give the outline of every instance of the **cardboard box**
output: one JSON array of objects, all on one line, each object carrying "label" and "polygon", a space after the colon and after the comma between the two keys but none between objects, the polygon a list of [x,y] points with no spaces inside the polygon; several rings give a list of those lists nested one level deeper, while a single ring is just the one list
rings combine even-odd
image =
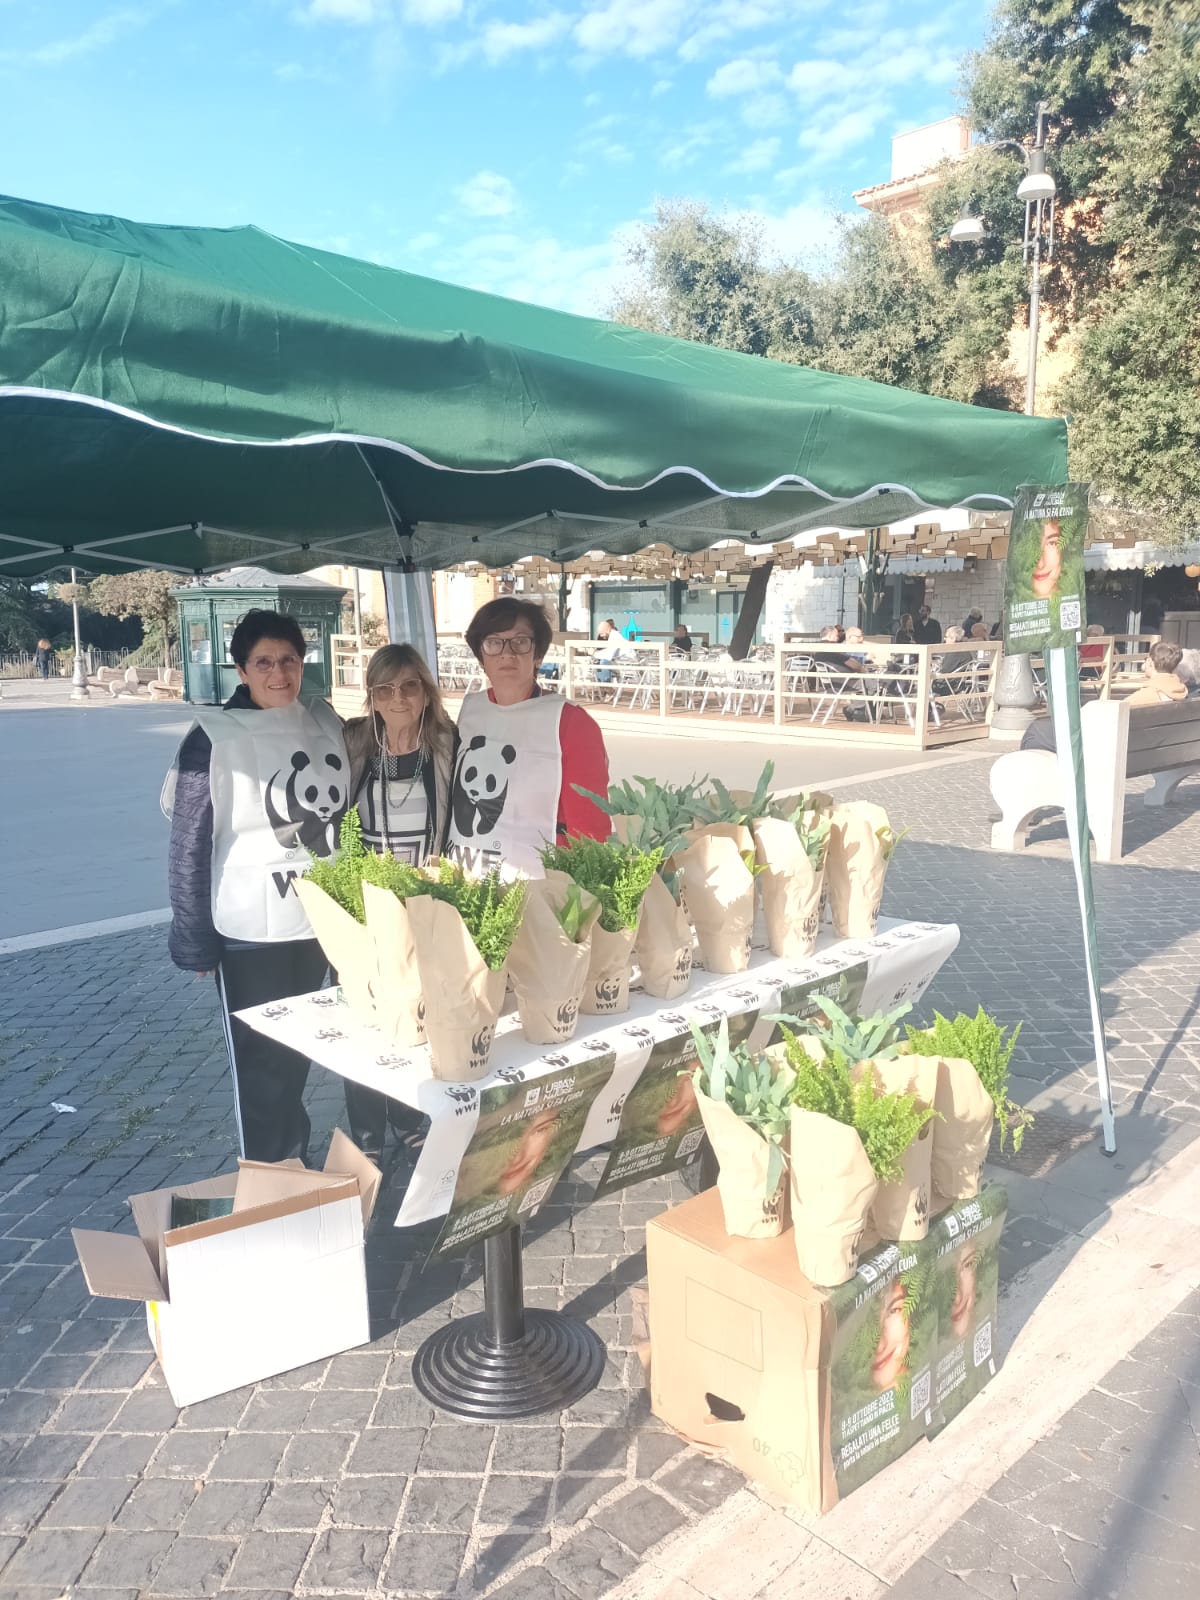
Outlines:
[{"label": "cardboard box", "polygon": [[651,1221],[647,1228],[651,1403],[654,1414],[703,1448],[716,1449],[748,1476],[810,1512],[823,1512],[926,1435],[932,1419],[932,1368],[937,1346],[936,1311],[931,1295],[932,1256],[927,1242],[881,1245],[865,1255],[853,1279],[833,1290],[815,1288],[800,1274],[790,1231],[772,1240],[747,1240],[726,1235],[718,1193],[713,1189]]},{"label": "cardboard box", "polygon": [[934,1256],[933,1291],[938,1313],[939,1332],[934,1391],[935,1425],[940,1426],[955,1418],[996,1373],[996,1331],[1000,1242],[1009,1200],[1003,1187],[989,1183],[976,1199],[957,1202],[932,1222],[929,1237]]},{"label": "cardboard box", "polygon": [[[368,1342],[369,1326],[363,1242],[382,1178],[378,1169],[339,1131],[334,1134],[324,1171],[309,1171],[296,1162],[275,1165],[242,1161],[238,1172],[197,1183],[130,1197],[137,1235],[72,1230],[77,1252],[90,1291],[95,1295],[146,1301],[149,1330],[173,1400],[183,1407]],[[193,1199],[233,1199],[233,1213],[182,1227],[170,1227],[172,1195]]]}]

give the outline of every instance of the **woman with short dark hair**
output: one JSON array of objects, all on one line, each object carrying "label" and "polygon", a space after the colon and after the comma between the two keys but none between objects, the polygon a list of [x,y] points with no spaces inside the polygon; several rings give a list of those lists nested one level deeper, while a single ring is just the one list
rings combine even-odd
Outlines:
[{"label": "woman with short dark hair", "polygon": [[163,808],[171,819],[168,878],[173,918],[167,944],[174,965],[204,975],[215,972],[232,1072],[241,1152],[246,1158],[273,1162],[306,1155],[309,1125],[302,1098],[310,1062],[295,1052],[249,1029],[233,1013],[321,988],[329,968],[293,887],[313,858],[332,855],[348,799],[349,772],[340,719],[323,700],[300,703],[306,640],[293,617],[257,609],[240,620],[229,646],[241,683],[223,707],[199,710],[163,789]]},{"label": "woman with short dark hair", "polygon": [[536,672],[552,641],[552,628],[540,605],[508,596],[487,603],[476,614],[464,635],[488,681],[489,689],[465,695],[458,720],[459,746],[451,788],[451,815],[446,853],[475,872],[501,865],[508,873],[541,876],[540,850],[573,835],[607,839],[612,829],[609,817],[578,792],[578,786],[607,797],[608,761],[601,730],[586,710],[539,686]]}]

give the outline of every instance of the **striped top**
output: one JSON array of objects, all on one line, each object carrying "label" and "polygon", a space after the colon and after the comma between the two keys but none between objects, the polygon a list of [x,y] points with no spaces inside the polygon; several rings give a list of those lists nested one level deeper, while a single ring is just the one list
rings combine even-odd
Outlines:
[{"label": "striped top", "polygon": [[399,860],[421,865],[428,854],[428,806],[421,749],[404,755],[376,754],[372,759],[357,800],[365,847],[376,853],[389,852]]}]

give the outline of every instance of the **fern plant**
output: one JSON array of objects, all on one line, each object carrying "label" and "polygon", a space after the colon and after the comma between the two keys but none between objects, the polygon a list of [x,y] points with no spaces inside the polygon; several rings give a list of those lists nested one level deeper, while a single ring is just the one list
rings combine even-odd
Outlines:
[{"label": "fern plant", "polygon": [[634,844],[626,844],[614,839],[599,841],[584,837],[573,837],[565,844],[546,847],[540,855],[545,868],[564,872],[601,903],[599,926],[609,933],[636,928],[643,896],[663,857],[662,849],[645,850]]},{"label": "fern plant", "polygon": [[408,895],[423,894],[452,905],[457,909],[485,964],[493,971],[502,968],[520,925],[526,892],[524,882],[505,883],[496,870],[476,880],[454,864],[443,860],[437,867],[436,877],[417,873],[418,886]]},{"label": "fern plant", "polygon": [[710,1099],[726,1105],[769,1145],[765,1197],[774,1195],[783,1173],[784,1158],[782,1145],[788,1129],[793,1074],[788,1066],[778,1070],[765,1056],[752,1054],[744,1044],[730,1046],[728,1019],[723,1017],[715,1039],[710,1039],[693,1021],[691,1031],[699,1064],[692,1072],[693,1080]]},{"label": "fern plant", "polygon": [[1011,1132],[1014,1151],[1019,1152],[1026,1130],[1035,1120],[1033,1114],[1010,1098],[1008,1091],[1010,1061],[1021,1030],[1020,1022],[1010,1033],[980,1006],[974,1017],[961,1012],[952,1021],[936,1012],[933,1029],[926,1032],[910,1026],[908,1030],[909,1044],[914,1053],[970,1061],[993,1102],[1002,1151]]},{"label": "fern plant", "polygon": [[830,1047],[820,1063],[807,1052],[798,1036],[784,1025],[785,1056],[793,1075],[790,1101],[799,1107],[855,1128],[876,1178],[885,1183],[900,1179],[904,1154],[926,1125],[937,1113],[932,1109],[919,1107],[916,1095],[881,1091],[873,1072],[867,1071],[855,1079],[852,1074],[853,1061],[840,1049]]},{"label": "fern plant", "polygon": [[339,829],[339,849],[335,856],[313,860],[304,875],[358,922],[366,922],[362,891],[362,865],[368,853],[363,845],[361,823],[357,809],[351,806],[344,815]]}]

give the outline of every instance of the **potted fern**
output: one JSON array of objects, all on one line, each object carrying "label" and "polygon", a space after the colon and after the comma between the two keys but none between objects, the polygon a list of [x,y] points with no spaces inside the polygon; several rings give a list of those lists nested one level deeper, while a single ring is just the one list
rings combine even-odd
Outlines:
[{"label": "potted fern", "polygon": [[714,1040],[694,1024],[690,1026],[699,1063],[692,1074],[699,1109],[719,1167],[717,1184],[728,1234],[760,1239],[779,1235],[786,1224],[787,1194],[784,1148],[789,1125],[791,1069],[778,1067],[766,1056],[752,1054],[743,1043],[730,1047],[728,1021],[724,1017]]},{"label": "potted fern", "polygon": [[936,1112],[913,1091],[887,1088],[889,1064],[900,1050],[898,1022],[908,1006],[885,1016],[853,1020],[827,996],[817,998],[829,1026],[806,1020],[781,1019],[785,1059],[793,1074],[789,1136],[792,1214],[800,1269],[816,1284],[835,1285],[851,1277],[868,1224],[883,1238],[925,1236],[929,1209],[931,1143],[919,1137]]},{"label": "potted fern", "polygon": [[584,1014],[609,1015],[627,1011],[631,956],[644,895],[662,860],[661,848],[649,850],[614,839],[603,841],[575,836],[562,845],[547,846],[542,853],[543,868],[564,874],[599,903],[600,911],[592,929],[588,974],[579,1008]]},{"label": "potted fern", "polygon": [[1001,1150],[1011,1134],[1014,1150],[1018,1150],[1034,1116],[1011,1099],[1009,1092],[1009,1064],[1021,1030],[1020,1023],[1010,1033],[979,1006],[974,1017],[961,1013],[951,1020],[936,1012],[933,1029],[908,1029],[910,1051],[936,1060],[938,1080],[936,1105],[944,1120],[935,1131],[933,1158],[934,1190],[946,1202],[977,1196],[994,1123],[999,1128]]},{"label": "potted fern", "polygon": [[760,873],[758,879],[769,948],[775,956],[793,959],[805,958],[814,951],[818,939],[822,893],[831,829],[829,817],[801,797],[795,802],[772,801],[767,814],[755,820],[752,830]]},{"label": "potted fern", "polygon": [[828,897],[835,928],[843,938],[871,938],[875,935],[887,869],[900,835],[895,834],[884,808],[867,802],[853,802],[833,808],[826,871]]}]

